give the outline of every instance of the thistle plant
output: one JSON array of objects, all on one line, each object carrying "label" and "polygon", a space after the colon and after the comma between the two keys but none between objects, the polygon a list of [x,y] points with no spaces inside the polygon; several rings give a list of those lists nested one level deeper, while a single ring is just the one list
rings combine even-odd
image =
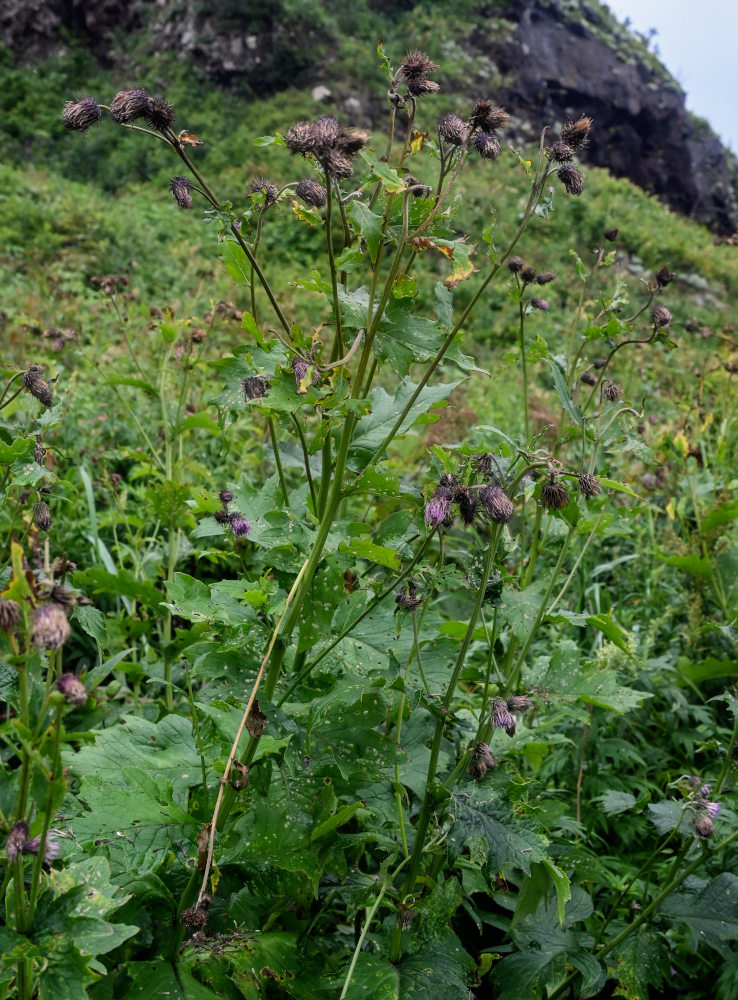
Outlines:
[{"label": "thistle plant", "polygon": [[[250,177],[233,201],[216,190],[198,164],[199,138],[175,125],[175,107],[140,88],[120,92],[106,105],[89,96],[66,103],[62,122],[74,133],[112,125],[159,144],[178,162],[169,186],[174,211],[203,212],[217,231],[221,257],[235,283],[244,341],[205,369],[202,336],[182,339],[170,315],[157,325],[164,349],[155,378],[149,378],[119,316],[134,376],[109,382],[139,433],[159,502],[152,536],[166,551],[159,635],[141,642],[139,667],[159,654],[163,668],[131,691],[138,713],[125,716],[125,736],[101,729],[91,745],[64,729],[68,716],[88,709],[85,680],[61,667],[62,649],[70,637],[63,583],[45,573],[31,585],[18,548],[0,605],[0,621],[19,680],[18,805],[6,816],[7,896],[15,946],[36,938],[35,907],[46,886],[69,768],[75,794],[68,796],[69,864],[104,858],[103,882],[149,902],[154,918],[124,908],[118,948],[145,923],[154,963],[121,956],[120,996],[133,995],[150,973],[163,989],[192,983],[206,995],[260,996],[272,979],[291,997],[372,995],[385,980],[459,999],[489,970],[500,995],[510,997],[515,961],[523,963],[535,996],[599,990],[610,975],[605,956],[622,959],[646,918],[717,850],[730,846],[720,797],[732,765],[736,729],[698,788],[670,785],[678,816],[644,864],[598,912],[582,884],[534,769],[577,766],[569,835],[582,836],[582,800],[597,727],[638,709],[649,694],[621,683],[620,659],[633,658],[632,642],[607,605],[593,605],[586,578],[594,553],[618,532],[617,510],[636,510],[642,499],[610,470],[643,409],[628,390],[627,350],[670,349],[671,312],[660,300],[674,276],[664,267],[647,283],[643,304],[624,317],[625,289],[601,290],[612,274],[614,228],[606,230],[589,268],[575,258],[581,293],[572,317],[557,317],[556,287],[565,278],[538,260],[533,235],[562,200],[587,196],[580,166],[593,123],[586,115],[542,133],[531,160],[510,144],[511,114],[484,94],[463,111],[447,109],[430,57],[413,51],[395,68],[380,47],[387,83],[387,129],[381,140],[330,115],[290,123],[260,144],[289,152],[289,178]],[[517,330],[508,385],[520,418],[468,428],[464,440],[425,447],[421,430],[483,374],[462,347],[470,319],[484,314],[493,282],[505,289]],[[498,170],[515,164],[526,178],[527,198],[517,218],[492,220],[482,235],[485,258],[459,229],[457,189],[467,172]],[[219,445],[238,459],[212,489],[207,470],[185,461],[186,400],[211,375]],[[266,236],[288,217],[298,233],[319,234],[322,254],[299,283],[304,303],[284,288]],[[23,1000],[48,987],[38,954],[13,952],[15,986]],[[264,434],[260,479],[237,469],[243,424]],[[36,365],[7,383],[50,407],[54,393]],[[130,387],[160,402],[156,434],[123,392]],[[467,916],[476,928],[503,927],[494,946],[481,951],[462,939]],[[30,515],[36,534],[52,529],[54,510],[39,495]],[[54,793],[32,798],[39,753]],[[541,391],[556,409],[543,425],[533,411]],[[667,891],[651,893],[649,879],[668,868]],[[148,769],[135,763],[140,747],[156,748]],[[560,942],[534,970],[542,939]],[[623,922],[620,911],[639,902],[641,915]],[[503,339],[506,324],[490,316],[494,336]],[[474,898],[482,892],[496,909],[492,916]],[[86,983],[101,971],[80,960]],[[587,654],[569,636],[585,629]],[[106,816],[106,796],[122,815]]]}]

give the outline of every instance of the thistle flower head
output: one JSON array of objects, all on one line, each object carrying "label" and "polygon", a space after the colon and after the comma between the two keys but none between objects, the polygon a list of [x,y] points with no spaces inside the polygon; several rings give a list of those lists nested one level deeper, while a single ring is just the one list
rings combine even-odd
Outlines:
[{"label": "thistle flower head", "polygon": [[[61,845],[55,830],[48,830],[44,847],[44,863],[48,865],[54,860],[57,860],[61,854]],[[39,851],[41,843],[41,836],[26,839],[23,850],[25,854],[37,855]]]},{"label": "thistle flower head", "polygon": [[398,70],[397,76],[407,82],[412,82],[422,80],[439,67],[424,53],[420,51],[415,51],[408,53]]},{"label": "thistle flower head", "polygon": [[11,864],[17,860],[23,853],[29,830],[27,824],[21,821],[14,824],[9,833],[6,843],[6,853],[8,862]]},{"label": "thistle flower head", "polygon": [[452,491],[447,487],[439,485],[430,501],[425,506],[424,518],[426,523],[430,526],[434,527],[443,524],[449,514],[452,497]]},{"label": "thistle flower head", "polygon": [[518,273],[522,271],[524,267],[524,262],[522,258],[518,256],[513,256],[508,259],[507,264],[508,270],[513,273]]},{"label": "thistle flower head", "polygon": [[234,498],[234,495],[232,491],[228,489],[222,489],[219,493],[219,498],[222,504],[226,506],[232,502]]},{"label": "thistle flower head", "polygon": [[555,141],[548,149],[548,155],[550,160],[555,163],[562,163],[571,161],[575,152],[569,145],[562,141]]},{"label": "thistle flower head", "polygon": [[477,498],[468,487],[460,487],[455,492],[454,499],[458,506],[460,515],[465,525],[470,527],[474,522],[479,502]]},{"label": "thistle flower head", "polygon": [[51,512],[48,504],[43,501],[39,501],[33,505],[33,521],[37,529],[48,532],[52,524]]},{"label": "thistle flower head", "polygon": [[53,650],[60,649],[71,635],[71,629],[65,613],[59,604],[49,603],[40,606],[36,609],[33,621],[32,636],[34,644],[40,649]]},{"label": "thistle flower head", "polygon": [[494,729],[503,729],[507,730],[515,725],[515,720],[508,708],[506,702],[502,698],[496,697],[492,701],[490,716],[490,720]]},{"label": "thistle flower head", "polygon": [[416,587],[411,580],[409,583],[398,590],[395,595],[395,602],[398,608],[409,611],[413,610],[419,606],[421,602],[417,596]]},{"label": "thistle flower head", "polygon": [[583,115],[576,122],[569,121],[561,128],[561,138],[562,142],[568,145],[572,150],[577,151],[587,145],[589,134],[593,125],[592,119]]},{"label": "thistle flower head", "polygon": [[330,149],[320,156],[320,161],[326,172],[339,179],[344,179],[353,175],[353,167],[350,158],[337,149]]},{"label": "thistle flower head", "polygon": [[125,125],[141,118],[148,118],[151,108],[151,99],[146,91],[140,87],[136,89],[121,91],[116,94],[110,105],[110,114],[114,121]]},{"label": "thistle flower head", "polygon": [[231,513],[224,508],[213,513],[213,516],[217,523],[221,525],[230,524],[233,516],[235,516],[235,512]]},{"label": "thistle flower head", "polygon": [[170,183],[170,190],[175,202],[179,208],[184,210],[192,208],[192,200],[191,191],[192,185],[189,179],[184,176],[178,175],[171,178]]},{"label": "thistle flower head", "polygon": [[580,375],[580,381],[584,384],[592,386],[596,385],[597,381],[597,377],[593,373],[585,371]]},{"label": "thistle flower head", "polygon": [[548,481],[543,484],[541,491],[541,502],[544,507],[551,510],[558,510],[567,506],[569,502],[569,495],[565,486],[551,475]]},{"label": "thistle flower head", "polygon": [[546,312],[549,311],[550,306],[547,300],[542,299],[539,297],[535,296],[530,299],[530,306],[537,310]]},{"label": "thistle flower head", "polygon": [[12,599],[0,598],[0,628],[7,630],[12,629],[19,621],[21,612],[20,605]]},{"label": "thistle flower head", "polygon": [[582,194],[584,185],[584,175],[575,167],[570,163],[563,163],[556,172],[557,176],[564,186],[565,190],[571,195],[578,196]]},{"label": "thistle flower head", "polygon": [[612,242],[616,241],[619,236],[619,227],[608,227],[603,234],[606,241]]},{"label": "thistle flower head", "polygon": [[656,305],[652,311],[652,319],[655,329],[659,329],[668,326],[672,320],[672,316],[669,310],[665,307],[661,305]]},{"label": "thistle flower head", "polygon": [[531,283],[535,280],[537,273],[536,269],[529,265],[524,265],[520,271],[521,278],[526,284]]},{"label": "thistle flower head", "polygon": [[577,484],[580,494],[586,498],[591,498],[601,494],[601,486],[597,477],[589,473],[582,473],[577,475]]},{"label": "thistle flower head", "polygon": [[175,117],[175,107],[167,102],[162,96],[156,95],[150,99],[148,109],[144,115],[145,119],[158,131],[163,132],[172,127]]},{"label": "thistle flower head", "polygon": [[247,188],[247,194],[264,194],[266,207],[267,206],[275,203],[279,192],[277,186],[266,177],[262,176],[251,180]]},{"label": "thistle flower head", "polygon": [[496,762],[490,748],[486,743],[478,742],[475,746],[469,768],[469,773],[472,778],[477,781],[481,781],[484,777],[488,770],[495,767]]},{"label": "thistle flower head", "polygon": [[508,125],[511,116],[501,107],[488,100],[478,100],[473,107],[469,121],[471,126],[486,132],[492,132],[504,128]]},{"label": "thistle flower head", "polygon": [[405,186],[412,189],[411,193],[414,198],[429,198],[432,192],[432,188],[428,185],[425,185],[416,177],[412,175],[409,175],[403,179]]},{"label": "thistle flower head", "polygon": [[262,398],[267,395],[269,388],[269,382],[265,377],[258,375],[244,378],[242,385],[243,394],[246,401]]},{"label": "thistle flower head", "polygon": [[479,154],[484,159],[490,159],[495,160],[499,157],[501,150],[501,146],[499,140],[493,135],[487,132],[479,130],[474,134],[471,141],[471,145]]},{"label": "thistle flower head", "polygon": [[676,276],[673,272],[671,272],[667,265],[663,265],[655,274],[655,279],[657,284],[660,288],[664,288],[674,280]]},{"label": "thistle flower head", "polygon": [[619,400],[623,395],[623,389],[618,383],[610,380],[605,380],[602,389],[602,397],[606,400],[612,402]]},{"label": "thistle flower head", "polygon": [[536,283],[540,285],[544,285],[549,283],[555,280],[556,276],[555,272],[547,271],[545,272],[541,272],[537,274],[535,279]]},{"label": "thistle flower head", "polygon": [[440,91],[440,85],[434,81],[426,79],[411,81],[407,83],[407,90],[410,95],[416,98],[432,93],[436,93]]},{"label": "thistle flower head", "polygon": [[714,825],[713,821],[705,811],[701,811],[695,815],[694,822],[694,830],[698,838],[703,839],[708,839],[712,837],[714,832]]},{"label": "thistle flower head", "polygon": [[294,154],[298,153],[304,156],[310,153],[314,152],[316,139],[313,126],[310,122],[304,121],[300,121],[291,126],[284,137],[286,146],[289,151]]},{"label": "thistle flower head", "polygon": [[240,538],[245,537],[251,532],[251,524],[239,513],[235,513],[231,516],[230,521],[231,529],[235,538]]},{"label": "thistle flower head", "polygon": [[69,101],[65,103],[62,115],[62,120],[64,127],[70,130],[84,133],[94,124],[100,121],[102,117],[102,111],[99,104],[94,98],[87,96],[77,101]]},{"label": "thistle flower head", "polygon": [[42,365],[38,364],[31,364],[24,373],[21,380],[24,387],[47,408],[51,408],[53,404],[53,399],[51,391],[48,384],[43,377],[44,369]]},{"label": "thistle flower head", "polygon": [[311,207],[320,208],[326,204],[327,196],[327,192],[321,185],[309,178],[304,178],[297,183],[295,190],[296,196]]},{"label": "thistle flower head", "polygon": [[57,688],[71,705],[82,707],[87,703],[87,692],[81,680],[75,674],[67,673],[61,676],[57,682]]},{"label": "thistle flower head", "polygon": [[514,512],[514,504],[499,486],[489,485],[482,488],[479,493],[479,499],[487,515],[493,522],[501,524],[509,522]]},{"label": "thistle flower head", "polygon": [[464,143],[467,133],[467,128],[465,122],[458,116],[454,114],[445,114],[438,119],[438,133],[443,142],[449,145],[455,146],[459,146]]}]

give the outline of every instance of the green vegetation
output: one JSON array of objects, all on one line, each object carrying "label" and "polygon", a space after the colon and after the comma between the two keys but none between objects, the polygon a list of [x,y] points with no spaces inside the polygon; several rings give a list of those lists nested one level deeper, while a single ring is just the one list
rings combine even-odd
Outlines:
[{"label": "green vegetation", "polygon": [[[339,124],[311,124],[307,140],[289,127],[326,111],[297,89],[259,101],[212,92],[177,65],[168,66],[177,125],[139,94],[83,134],[62,131],[52,94],[110,102],[120,84],[75,54],[36,77],[5,64],[0,80],[8,167],[0,200],[0,699],[0,993],[24,1000],[123,1000],[164,994],[186,1000],[478,998],[679,997],[738,996],[734,946],[738,931],[736,782],[738,561],[735,388],[738,357],[730,303],[738,282],[736,252],[634,188],[586,165],[586,124],[554,123],[539,149],[510,150],[500,109],[409,92],[434,77],[428,65],[404,66],[389,46],[364,77],[394,95],[386,130],[370,137]],[[551,149],[561,133],[584,162],[584,193],[573,196],[581,177]],[[434,32],[437,4],[413,10],[419,32]],[[478,156],[479,133],[502,143],[500,158]],[[453,110],[465,119],[436,132],[439,114]],[[352,42],[339,57],[363,66]],[[206,145],[178,140],[183,126]]]}]

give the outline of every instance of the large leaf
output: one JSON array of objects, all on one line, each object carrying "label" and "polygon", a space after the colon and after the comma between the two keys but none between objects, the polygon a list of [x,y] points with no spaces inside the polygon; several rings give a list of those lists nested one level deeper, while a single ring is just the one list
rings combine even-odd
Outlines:
[{"label": "large leaf", "polygon": [[685,922],[691,931],[694,947],[703,942],[715,947],[720,943],[738,940],[738,876],[726,871],[713,878],[702,890],[696,893],[683,893],[672,895],[665,900],[661,907],[661,911],[674,920]]},{"label": "large leaf", "polygon": [[[410,401],[418,386],[405,377],[401,383],[394,397],[390,397],[380,386],[371,393],[371,412],[359,419],[351,448],[351,456],[354,464],[360,465],[368,460],[382,443]],[[397,433],[403,434],[432,407],[437,405],[446,399],[460,382],[455,382],[423,388],[403,419]]]}]

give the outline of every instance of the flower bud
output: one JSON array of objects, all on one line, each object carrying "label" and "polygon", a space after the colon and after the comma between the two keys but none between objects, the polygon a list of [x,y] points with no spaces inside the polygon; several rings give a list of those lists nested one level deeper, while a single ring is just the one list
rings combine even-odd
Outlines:
[{"label": "flower bud", "polygon": [[269,388],[269,382],[264,376],[251,376],[243,379],[242,388],[244,395],[246,401],[262,398],[267,395]]},{"label": "flower bud", "polygon": [[247,194],[251,195],[264,193],[265,198],[265,206],[268,206],[276,202],[279,191],[276,185],[267,178],[262,176],[252,179],[247,188]]},{"label": "flower bud", "polygon": [[524,713],[528,711],[533,707],[534,703],[527,695],[514,695],[507,698],[507,706],[510,712]]},{"label": "flower bud", "polygon": [[110,105],[110,114],[114,121],[124,125],[129,124],[138,119],[147,117],[150,111],[151,101],[146,91],[141,88],[117,92]]},{"label": "flower bud", "polygon": [[471,145],[479,154],[482,158],[495,160],[499,157],[501,150],[501,146],[499,141],[495,136],[483,131],[478,131],[472,136]]},{"label": "flower bud", "polygon": [[542,272],[537,275],[535,279],[537,284],[542,285],[549,283],[554,280],[556,276],[554,272]]},{"label": "flower bud", "polygon": [[595,375],[590,372],[584,372],[580,377],[580,381],[584,384],[591,386],[596,385],[597,379]]},{"label": "flower bud", "polygon": [[549,159],[555,163],[562,163],[571,161],[573,157],[574,153],[573,149],[563,141],[556,141],[549,147],[548,152]]},{"label": "flower bud", "polygon": [[232,491],[228,489],[222,489],[219,493],[219,498],[222,504],[226,506],[232,502],[234,498],[234,495]]},{"label": "flower bud", "polygon": [[57,688],[59,691],[72,706],[83,707],[87,701],[87,692],[82,682],[76,675],[67,673],[62,675],[57,682]]},{"label": "flower bud", "polygon": [[172,126],[175,118],[175,107],[167,102],[162,96],[158,95],[151,98],[148,109],[144,116],[146,119],[157,131],[164,132]]},{"label": "flower bud", "polygon": [[411,611],[417,608],[421,602],[416,593],[416,587],[412,581],[400,588],[395,595],[395,602],[397,607],[407,611]]},{"label": "flower bud", "polygon": [[526,284],[528,284],[534,281],[537,273],[535,268],[531,266],[527,265],[522,268],[520,272],[521,278]]},{"label": "flower bud", "polygon": [[550,307],[548,302],[538,297],[531,297],[530,304],[532,308],[545,312],[549,310]]},{"label": "flower bud", "polygon": [[490,716],[491,723],[494,729],[502,728],[507,730],[516,723],[508,708],[506,703],[502,698],[496,697],[492,701]]},{"label": "flower bud", "polygon": [[24,373],[21,380],[24,387],[47,408],[51,408],[53,404],[53,399],[51,391],[48,384],[43,377],[44,369],[42,365],[38,364],[32,364]]},{"label": "flower bud", "polygon": [[27,824],[21,821],[14,824],[9,833],[6,843],[6,852],[8,863],[11,864],[21,857],[28,835],[29,830]]},{"label": "flower bud", "polygon": [[291,126],[284,136],[286,147],[293,154],[298,153],[304,156],[315,151],[316,137],[314,128],[312,124],[306,121],[301,121]]},{"label": "flower bud", "polygon": [[444,523],[449,513],[452,496],[451,490],[443,486],[439,486],[430,501],[425,506],[424,518],[426,523],[430,526],[439,526]]},{"label": "flower bud", "polygon": [[702,812],[695,816],[694,825],[695,834],[702,839],[708,839],[712,837],[714,832],[714,824],[708,813]]},{"label": "flower bud", "polygon": [[514,256],[509,258],[507,264],[508,270],[513,273],[517,273],[521,272],[524,266],[524,262],[522,258],[518,256]]}]

